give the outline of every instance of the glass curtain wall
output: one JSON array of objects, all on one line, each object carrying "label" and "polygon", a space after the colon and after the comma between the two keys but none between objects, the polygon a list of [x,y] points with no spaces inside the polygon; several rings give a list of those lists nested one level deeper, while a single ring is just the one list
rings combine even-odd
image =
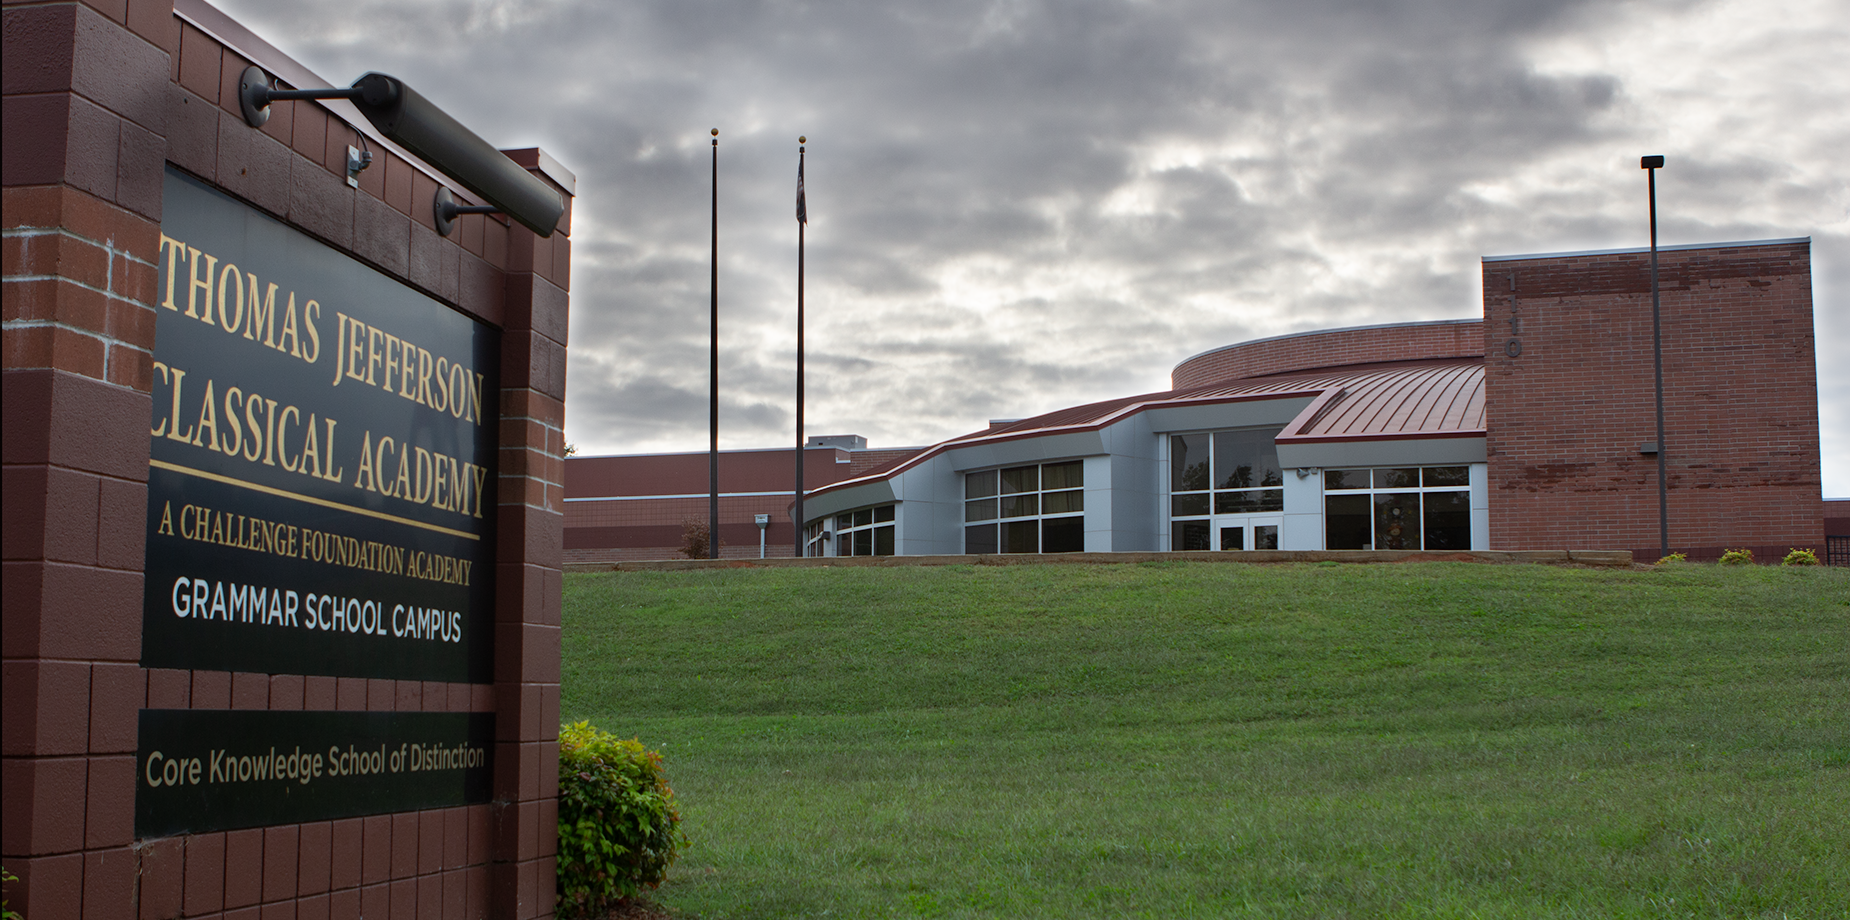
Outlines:
[{"label": "glass curtain wall", "polygon": [[1283,511],[1283,475],[1278,460],[1275,440],[1282,428],[1268,428],[1179,434],[1170,436],[1171,502],[1171,550],[1207,550],[1217,548],[1212,545],[1212,516]]},{"label": "glass curtain wall", "polygon": [[895,555],[895,505],[888,504],[845,512],[813,522],[807,526],[805,555],[809,557]]},{"label": "glass curtain wall", "polygon": [[1326,549],[1470,550],[1469,466],[1410,468],[1331,469],[1324,472]]},{"label": "glass curtain wall", "polygon": [[970,554],[1083,552],[1084,548],[1083,461],[1078,460],[965,473],[965,552]]},{"label": "glass curtain wall", "polygon": [[895,554],[895,509],[892,503],[843,513],[836,515],[835,537],[838,556],[890,556]]}]

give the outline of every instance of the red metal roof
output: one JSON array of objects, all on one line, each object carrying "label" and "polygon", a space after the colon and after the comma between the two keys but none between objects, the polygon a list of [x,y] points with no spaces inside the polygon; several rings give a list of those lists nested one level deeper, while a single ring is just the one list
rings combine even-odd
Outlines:
[{"label": "red metal roof", "polygon": [[1237,380],[1192,389],[1144,394],[1068,408],[974,432],[892,458],[888,463],[818,491],[890,476],[938,452],[980,444],[1075,431],[1095,430],[1134,413],[1156,408],[1308,395],[1317,398],[1280,433],[1279,443],[1306,443],[1360,440],[1483,436],[1485,429],[1484,371],[1482,358],[1453,358],[1345,367]]},{"label": "red metal roof", "polygon": [[1309,442],[1349,440],[1374,437],[1396,438],[1482,435],[1485,427],[1484,373],[1481,358],[1401,363],[1358,374],[1292,375],[1306,384],[1325,386],[1336,393],[1293,421],[1279,437],[1279,441]]}]

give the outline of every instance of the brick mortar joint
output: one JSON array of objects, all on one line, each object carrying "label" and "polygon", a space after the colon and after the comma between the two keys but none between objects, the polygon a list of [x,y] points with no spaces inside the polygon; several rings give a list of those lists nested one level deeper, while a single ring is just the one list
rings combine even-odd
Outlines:
[{"label": "brick mortar joint", "polygon": [[504,386],[499,389],[501,393],[511,395],[524,395],[555,404],[563,405],[563,400],[559,397],[554,396],[547,392],[538,388],[529,386]]},{"label": "brick mortar joint", "polygon": [[552,481],[533,476],[525,476],[510,474],[498,476],[498,480],[527,481],[531,481],[538,482],[546,486],[556,488],[563,489],[562,483]]},{"label": "brick mortar joint", "polygon": [[556,510],[546,506],[530,504],[524,501],[498,502],[496,508],[529,508],[547,513],[564,519],[564,510]]},{"label": "brick mortar joint", "polygon": [[19,329],[48,328],[61,329],[96,339],[109,347],[124,348],[150,354],[150,350],[133,343],[56,320],[33,320],[19,319],[0,322],[0,327],[8,331]]},{"label": "brick mortar joint", "polygon": [[[145,569],[138,560],[120,565],[112,565],[99,562],[75,562],[54,558],[42,557],[35,559],[8,559],[6,563],[52,566],[71,569],[81,569],[116,574],[145,575]],[[99,659],[81,659],[87,663],[110,664],[135,664],[138,662],[121,659]],[[19,659],[7,658],[8,662],[23,660],[52,660],[50,659]]]},{"label": "brick mortar joint", "polygon": [[[0,277],[0,281],[11,283],[25,283],[41,281],[55,281],[68,283],[83,290],[102,295],[110,300],[133,304],[152,310],[153,306],[106,289],[101,289],[63,275],[33,275],[15,274]],[[108,271],[107,281],[113,286],[114,279],[113,258]]]},{"label": "brick mortar joint", "polygon": [[0,238],[34,239],[43,237],[60,236],[99,247],[112,255],[120,255],[133,262],[152,268],[158,268],[157,263],[136,257],[132,251],[117,247],[113,238],[106,240],[98,240],[75,233],[65,227],[17,227],[0,229]]}]

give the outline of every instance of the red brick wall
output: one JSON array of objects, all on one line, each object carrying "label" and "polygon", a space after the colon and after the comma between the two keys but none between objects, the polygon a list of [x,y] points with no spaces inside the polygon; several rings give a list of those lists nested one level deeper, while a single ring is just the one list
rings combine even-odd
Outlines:
[{"label": "red brick wall", "polygon": [[[684,520],[706,521],[709,510],[709,470],[706,453],[576,457],[566,459],[565,562],[575,564],[680,558]],[[765,537],[766,557],[794,556],[794,529],[790,519],[791,489],[794,484],[794,450],[722,451],[719,459],[721,558],[757,558],[759,537],[755,514],[772,515]],[[856,450],[811,447],[805,452],[805,480],[811,490],[869,473],[917,452],[917,448]],[[619,501],[586,500],[613,496],[637,496]],[[757,492],[778,492],[770,495],[733,495]]]},{"label": "red brick wall", "polygon": [[[264,129],[244,125],[233,89],[247,58],[175,15],[172,0],[7,5],[4,11],[4,430],[4,865],[21,879],[8,887],[9,906],[34,919],[208,917],[548,917],[554,873],[563,494],[562,431],[570,218],[550,240],[488,218],[466,217],[450,239],[435,234],[429,204],[436,180],[375,143],[378,158],[355,191],[343,182],[344,150],[358,135],[314,103],[278,103]],[[142,669],[139,660],[155,285],[163,169],[168,162],[504,331],[496,659],[493,685]],[[150,840],[133,838],[137,710],[147,708],[497,712],[494,802],[485,805]]]},{"label": "red brick wall", "polygon": [[1827,534],[1837,536],[1850,536],[1850,500],[1838,499],[1824,502],[1824,521]]},{"label": "red brick wall", "polygon": [[[573,501],[566,505],[565,560],[570,563],[589,563],[680,558],[684,520],[706,521],[709,510],[708,496],[687,497],[608,501]],[[721,496],[720,505],[722,558],[757,558],[759,534],[754,515],[761,512],[773,515],[765,536],[766,556],[794,556],[793,529],[788,516],[792,496]]]},{"label": "red brick wall", "polygon": [[1233,345],[1189,358],[1172,370],[1172,387],[1181,390],[1232,380],[1297,371],[1358,364],[1460,357],[1476,357],[1484,355],[1482,324],[1476,321],[1446,321],[1313,332]]},{"label": "red brick wall", "polygon": [[[1608,548],[1633,550],[1642,559],[1655,559],[1659,546],[1656,458],[1637,449],[1655,438],[1649,254],[1626,252],[1484,262],[1483,266],[1491,542],[1498,549]],[[1757,554],[1822,545],[1821,476],[1809,245],[1804,241],[1659,252],[1671,548],[1701,559],[1718,555],[1724,547],[1757,546]]]}]

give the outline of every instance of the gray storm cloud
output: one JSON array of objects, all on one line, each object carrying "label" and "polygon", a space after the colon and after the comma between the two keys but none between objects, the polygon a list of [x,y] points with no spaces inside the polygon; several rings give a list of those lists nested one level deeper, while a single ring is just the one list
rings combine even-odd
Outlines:
[{"label": "gray storm cloud", "polygon": [[1446,0],[1410,4],[1163,2],[763,3],[407,0],[274,5],[238,0],[225,8],[336,83],[373,68],[400,75],[500,146],[542,145],[578,174],[567,436],[588,453],[702,449],[706,442],[708,127],[721,128],[722,444],[750,448],[788,443],[794,410],[795,136],[809,135],[809,430],[864,433],[875,445],[924,444],[1004,418],[1167,386],[1168,369],[1185,356],[1243,338],[1331,326],[1477,316],[1479,255],[1643,245],[1645,237],[1640,153],[1668,155],[1659,190],[1665,243],[1812,236],[1827,494],[1849,494],[1850,376],[1831,356],[1850,354],[1850,177],[1846,176],[1849,15],[1840,2],[1801,0],[1769,18],[1745,0],[1609,4]]}]

